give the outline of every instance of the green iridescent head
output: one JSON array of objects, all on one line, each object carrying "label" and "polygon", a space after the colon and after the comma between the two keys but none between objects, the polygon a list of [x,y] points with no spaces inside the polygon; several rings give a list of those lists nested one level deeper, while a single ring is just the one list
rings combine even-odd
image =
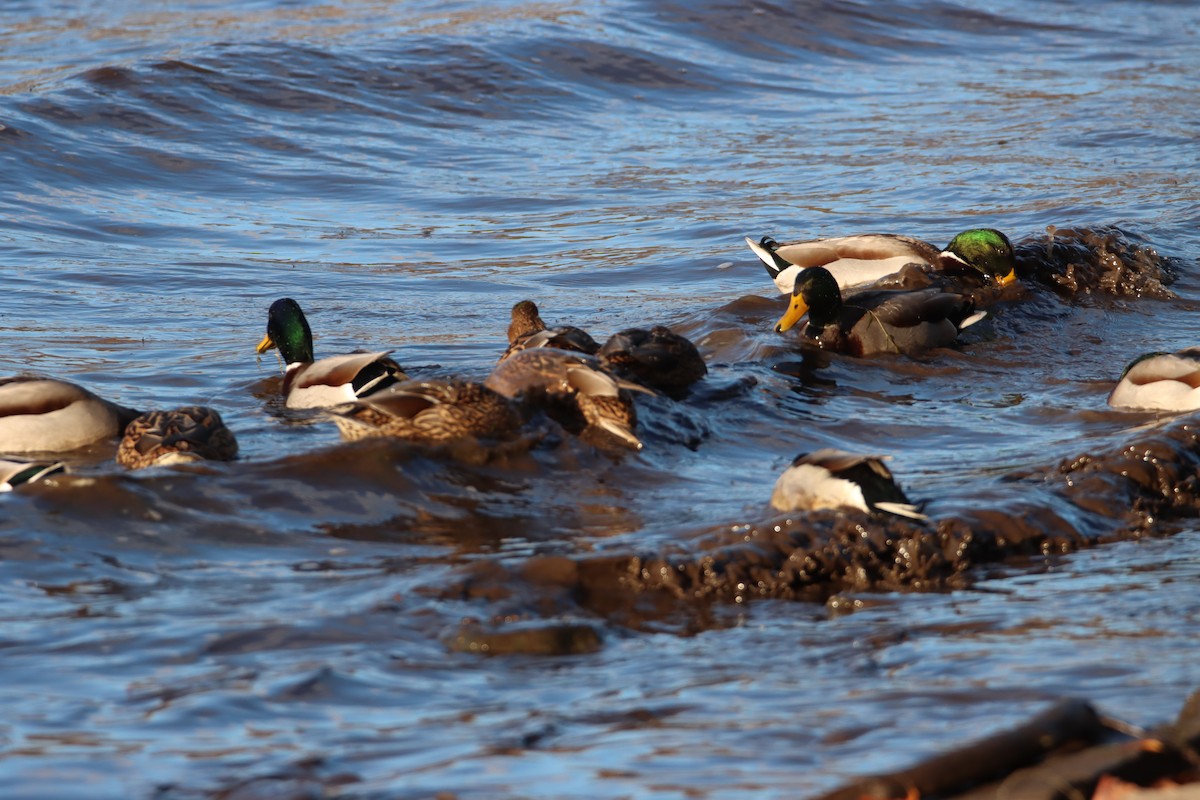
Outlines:
[{"label": "green iridescent head", "polygon": [[313,362],[313,343],[311,330],[305,316],[298,303],[290,298],[283,298],[274,302],[269,309],[266,335],[256,348],[258,354],[274,347],[278,348],[286,363]]},{"label": "green iridescent head", "polygon": [[994,229],[972,229],[958,234],[946,247],[946,251],[953,254],[968,265],[978,270],[995,283],[1004,286],[1016,280],[1015,267],[1015,257],[1011,241],[1001,232]]}]

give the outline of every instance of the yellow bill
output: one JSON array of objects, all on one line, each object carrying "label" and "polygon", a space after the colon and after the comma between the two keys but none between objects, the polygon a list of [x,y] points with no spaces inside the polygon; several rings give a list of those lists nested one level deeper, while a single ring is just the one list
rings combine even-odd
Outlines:
[{"label": "yellow bill", "polygon": [[808,310],[808,306],[801,294],[794,294],[791,298],[788,309],[775,327],[776,332],[782,333],[793,327],[804,315]]},{"label": "yellow bill", "polygon": [[270,349],[274,348],[276,345],[268,333],[256,347],[256,352],[260,354],[265,352]]}]

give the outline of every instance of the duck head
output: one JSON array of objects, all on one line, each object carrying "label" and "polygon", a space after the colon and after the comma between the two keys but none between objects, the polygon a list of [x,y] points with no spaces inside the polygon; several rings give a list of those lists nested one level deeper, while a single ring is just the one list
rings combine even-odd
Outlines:
[{"label": "duck head", "polygon": [[1010,241],[1002,232],[994,229],[973,229],[957,234],[946,247],[945,252],[982,273],[990,280],[1001,286],[1006,286],[1016,281],[1014,250]]},{"label": "duck head", "polygon": [[302,310],[297,302],[290,298],[283,298],[274,302],[270,307],[268,314],[267,333],[255,350],[261,354],[272,348],[278,348],[286,363],[313,362],[313,341],[310,327]]},{"label": "duck head", "polygon": [[775,327],[776,332],[781,333],[791,329],[807,312],[811,322],[817,325],[823,325],[835,318],[842,303],[841,294],[836,280],[828,270],[822,267],[810,267],[800,272],[796,279],[788,309]]},{"label": "duck head", "polygon": [[522,300],[514,305],[511,312],[511,321],[507,333],[510,344],[516,342],[519,338],[543,331],[547,327],[541,318],[537,305],[532,300]]}]

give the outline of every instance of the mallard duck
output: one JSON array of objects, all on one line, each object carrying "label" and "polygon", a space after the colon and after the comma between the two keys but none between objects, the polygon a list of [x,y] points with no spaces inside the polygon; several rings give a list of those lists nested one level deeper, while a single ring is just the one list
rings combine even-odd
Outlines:
[{"label": "mallard duck", "polygon": [[272,304],[268,313],[267,333],[255,350],[260,354],[277,347],[287,367],[281,392],[288,408],[312,408],[327,407],[351,401],[409,378],[397,363],[389,357],[390,351],[359,353],[329,357],[314,362],[312,333],[306,318],[298,303],[290,298],[282,298]]},{"label": "mallard duck", "polygon": [[810,267],[797,277],[788,310],[776,326],[776,332],[787,332],[806,312],[809,318],[801,335],[821,348],[854,356],[863,356],[879,353],[916,353],[930,348],[948,346],[954,342],[960,330],[982,319],[987,312],[974,312],[974,303],[965,295],[933,289],[914,291],[877,290],[858,293],[844,300],[832,275],[823,267]]},{"label": "mallard duck", "polygon": [[432,443],[442,443],[469,436],[494,438],[506,435],[519,428],[522,421],[511,401],[481,384],[459,380],[411,381],[396,384],[353,402],[327,410],[337,424],[344,439],[350,440],[386,436]]},{"label": "mallard duck", "polygon": [[537,306],[532,300],[523,300],[514,305],[511,312],[511,320],[507,332],[509,346],[499,360],[504,360],[514,353],[526,349],[546,347],[595,355],[600,348],[599,344],[586,332],[576,327],[566,326],[547,327],[541,317]]},{"label": "mallard duck", "polygon": [[187,406],[176,409],[148,412],[134,419],[126,428],[116,454],[116,463],[131,469],[186,463],[203,460],[233,460],[238,450],[236,439],[215,410],[201,406]]},{"label": "mallard duck", "polygon": [[707,374],[706,364],[694,344],[685,337],[674,333],[667,327],[659,325],[648,330],[639,328],[626,329],[613,335],[597,353],[601,361],[616,374],[651,388],[670,393],[680,393]]},{"label": "mallard duck", "polygon": [[651,390],[634,383],[620,379],[606,371],[598,358],[580,353],[548,348],[537,348],[517,352],[497,364],[485,382],[486,386],[506,397],[544,406],[549,414],[569,430],[578,433],[590,427],[607,432],[626,445],[640,450],[643,445],[633,432],[636,425],[636,412],[630,390],[654,394]]},{"label": "mallard duck", "polygon": [[10,492],[17,486],[34,482],[53,474],[65,471],[65,465],[61,462],[37,461],[23,461],[0,459],[0,492]]},{"label": "mallard duck", "polygon": [[1121,409],[1180,412],[1200,409],[1200,348],[1190,348],[1174,353],[1151,353],[1140,356],[1127,366],[1108,398],[1108,405]]},{"label": "mallard duck", "polygon": [[770,503],[776,509],[782,511],[813,510],[847,506],[867,512],[884,512],[921,521],[928,518],[906,496],[883,461],[885,457],[852,454],[831,447],[798,456],[776,481]]},{"label": "mallard duck", "polygon": [[943,273],[965,284],[961,289],[973,289],[980,283],[1004,286],[1016,281],[1014,252],[1010,240],[996,229],[973,229],[957,234],[943,251],[927,242],[910,237],[891,234],[865,234],[780,244],[766,235],[756,242],[746,236],[746,242],[763,262],[780,292],[791,293],[797,276],[805,268],[819,266],[828,269],[842,289],[867,285],[899,271],[908,264],[914,264]]},{"label": "mallard duck", "polygon": [[116,437],[139,412],[102,399],[91,392],[73,383],[45,377],[11,377],[0,380],[0,452],[17,453],[70,451],[101,440]]}]

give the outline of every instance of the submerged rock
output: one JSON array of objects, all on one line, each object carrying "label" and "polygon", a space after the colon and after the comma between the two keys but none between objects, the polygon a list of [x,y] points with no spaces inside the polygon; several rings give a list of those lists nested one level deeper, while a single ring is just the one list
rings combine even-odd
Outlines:
[{"label": "submerged rock", "polygon": [[533,655],[558,656],[590,653],[601,649],[602,638],[598,630],[590,625],[566,623],[516,625],[490,629],[477,624],[464,624],[449,643],[451,651],[477,653],[483,655]]},{"label": "submerged rock", "polygon": [[1172,300],[1177,296],[1167,287],[1176,279],[1177,265],[1131,234],[1112,226],[1060,229],[1048,225],[1046,237],[1026,238],[1014,247],[1018,274],[1022,280],[1046,286],[1065,299],[1074,300],[1084,297],[1145,297]]},{"label": "submerged rock", "polygon": [[694,619],[696,611],[714,603],[741,603],[757,598],[821,601],[842,592],[887,591],[939,591],[970,586],[982,566],[1015,558],[1067,553],[1091,545],[1148,535],[1164,519],[1200,516],[1200,431],[1186,420],[1146,434],[1113,452],[1089,453],[1038,469],[1001,476],[996,502],[940,516],[934,506],[929,522],[857,512],[823,511],[772,517],[757,522],[708,528],[654,551],[535,556],[514,565],[472,566],[439,593],[466,599],[486,598],[554,614],[582,608],[633,628],[680,613]]}]

